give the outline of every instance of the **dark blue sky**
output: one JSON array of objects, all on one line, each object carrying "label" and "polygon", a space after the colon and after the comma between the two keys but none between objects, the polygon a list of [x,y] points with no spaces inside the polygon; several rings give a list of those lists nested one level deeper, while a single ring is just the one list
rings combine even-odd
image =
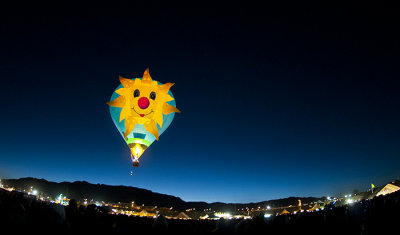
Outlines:
[{"label": "dark blue sky", "polygon": [[[400,115],[399,46],[398,15],[394,9],[375,6],[366,9],[298,8],[282,9],[266,8],[258,12],[239,10],[224,13],[214,9],[181,10],[101,9],[83,10],[79,13],[32,11],[2,12],[0,28],[0,65],[2,109],[0,119],[0,178],[16,178],[30,176],[57,182],[83,180],[93,183],[134,186],[177,196],[188,201],[250,202],[293,196],[321,196],[350,193],[355,189],[366,190],[371,183],[378,185],[400,177]],[[131,78],[140,77],[148,66],[154,80],[176,83],[172,90],[181,113],[177,115],[168,130],[142,155],[140,167],[130,176],[131,166],[129,150],[114,126],[106,103],[119,83],[118,75]]]}]

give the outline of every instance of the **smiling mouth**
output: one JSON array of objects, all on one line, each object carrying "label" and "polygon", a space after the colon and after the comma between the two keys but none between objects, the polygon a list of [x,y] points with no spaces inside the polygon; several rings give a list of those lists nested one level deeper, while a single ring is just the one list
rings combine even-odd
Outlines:
[{"label": "smiling mouth", "polygon": [[149,113],[145,114],[141,114],[136,111],[134,107],[132,108],[135,112],[136,113],[142,117],[146,116],[152,113],[153,111],[152,109]]}]

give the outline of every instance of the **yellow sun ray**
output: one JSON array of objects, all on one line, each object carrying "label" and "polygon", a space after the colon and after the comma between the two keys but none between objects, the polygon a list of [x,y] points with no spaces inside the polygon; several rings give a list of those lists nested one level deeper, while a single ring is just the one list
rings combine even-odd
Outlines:
[{"label": "yellow sun ray", "polygon": [[132,132],[135,127],[137,123],[133,118],[127,118],[125,121],[125,127],[124,138],[127,139],[127,136]]},{"label": "yellow sun ray", "polygon": [[162,113],[166,115],[167,115],[174,112],[180,113],[180,110],[173,106],[166,103],[164,103]]},{"label": "yellow sun ray", "polygon": [[164,100],[165,98],[165,102],[173,101],[175,99],[173,98],[168,94],[166,94]]},{"label": "yellow sun ray", "polygon": [[133,81],[130,79],[124,78],[121,76],[119,76],[119,79],[124,88],[129,88],[134,86],[134,81]]},{"label": "yellow sun ray", "polygon": [[147,68],[144,73],[143,75],[142,82],[145,83],[151,83],[153,81],[151,77],[149,72],[149,68]]},{"label": "yellow sun ray", "polygon": [[157,86],[159,87],[159,91],[166,93],[168,93],[170,89],[174,84],[175,83],[167,83]]},{"label": "yellow sun ray", "polygon": [[154,114],[154,121],[158,124],[159,124],[162,129],[163,121],[163,117],[162,112],[158,112]]},{"label": "yellow sun ray", "polygon": [[144,124],[145,129],[149,132],[155,137],[157,141],[159,140],[159,136],[157,126],[155,122],[153,121],[149,122]]},{"label": "yellow sun ray", "polygon": [[119,94],[121,96],[128,96],[127,91],[130,89],[126,88],[121,88],[115,91],[115,93]]},{"label": "yellow sun ray", "polygon": [[129,117],[131,114],[131,109],[129,108],[130,107],[124,106],[121,111],[120,116],[120,120],[119,120],[120,122],[125,119]]},{"label": "yellow sun ray", "polygon": [[106,103],[109,105],[115,107],[122,107],[124,106],[126,101],[125,102],[125,98],[124,96],[120,96],[118,97],[112,101]]}]

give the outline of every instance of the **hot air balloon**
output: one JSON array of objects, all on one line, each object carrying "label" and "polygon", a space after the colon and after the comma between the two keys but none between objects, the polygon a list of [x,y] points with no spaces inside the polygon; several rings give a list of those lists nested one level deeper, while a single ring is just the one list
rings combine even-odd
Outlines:
[{"label": "hot air balloon", "polygon": [[139,167],[139,159],[147,148],[156,140],[158,141],[160,136],[170,125],[174,118],[176,112],[181,113],[176,107],[174,96],[170,90],[174,83],[167,83],[163,84],[152,79],[149,73],[149,69],[146,69],[142,78],[131,79],[119,77],[121,84],[116,88],[111,97],[110,102],[106,103],[110,106],[110,114],[115,125],[129,147],[131,151],[131,157],[134,167]]}]

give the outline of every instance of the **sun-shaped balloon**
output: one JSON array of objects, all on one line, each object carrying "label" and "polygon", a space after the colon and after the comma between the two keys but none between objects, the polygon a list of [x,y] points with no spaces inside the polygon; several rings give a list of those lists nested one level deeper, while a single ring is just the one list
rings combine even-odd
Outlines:
[{"label": "sun-shaped balloon", "polygon": [[[164,131],[163,125],[165,117],[176,112],[180,112],[175,106],[168,104],[175,100],[174,99],[169,89],[175,84],[171,83],[162,84],[152,79],[149,73],[149,69],[146,69],[142,78],[128,79],[120,76],[119,79],[123,87],[115,89],[115,93],[119,95],[118,97],[107,103],[110,107],[123,108],[116,111],[110,108],[111,116],[118,119],[118,124],[115,119],[114,121],[118,129],[122,128],[121,132],[131,150],[133,156],[132,161],[137,160],[152,142],[147,143],[144,138],[137,138],[143,133],[135,133],[134,128],[143,125],[145,129],[148,133],[151,133],[158,142],[159,138],[159,130]],[[122,122],[125,127],[120,127]],[[173,118],[169,121],[168,126]],[[134,131],[133,135],[130,134]],[[129,138],[130,136],[134,138]]]}]

